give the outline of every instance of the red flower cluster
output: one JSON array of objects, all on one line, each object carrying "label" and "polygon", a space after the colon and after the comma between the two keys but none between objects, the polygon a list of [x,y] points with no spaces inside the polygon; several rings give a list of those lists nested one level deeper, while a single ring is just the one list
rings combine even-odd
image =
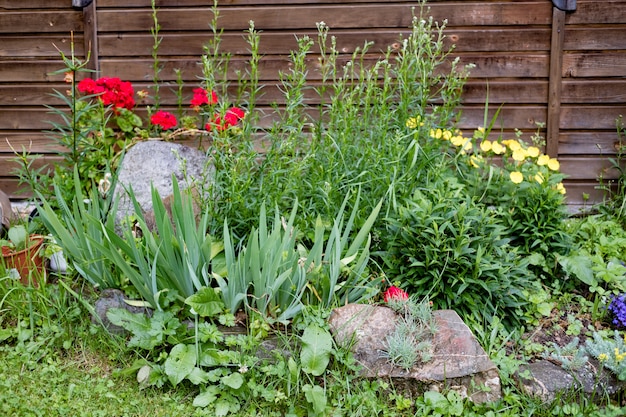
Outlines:
[{"label": "red flower cluster", "polygon": [[115,109],[124,108],[131,110],[135,106],[134,91],[131,83],[127,81],[122,81],[118,78],[103,77],[96,80],[89,78],[81,80],[78,85],[78,90],[83,93],[88,94],[98,95],[103,104],[107,106],[112,105]]},{"label": "red flower cluster", "polygon": [[225,112],[223,120],[219,114],[214,115],[212,120],[205,125],[205,129],[209,131],[214,128],[219,131],[223,131],[227,129],[232,126],[235,126],[240,120],[244,118],[245,114],[244,110],[240,108],[236,107],[232,107]]},{"label": "red flower cluster", "polygon": [[217,94],[213,91],[210,92],[211,96],[209,100],[209,92],[202,88],[197,88],[193,90],[194,95],[191,101],[191,105],[197,112],[201,106],[206,105],[212,105],[217,104],[218,100]]},{"label": "red flower cluster", "polygon": [[386,303],[390,301],[390,300],[399,301],[406,300],[409,298],[408,293],[407,293],[403,290],[397,287],[393,286],[392,286],[384,293],[383,298]]},{"label": "red flower cluster", "polygon": [[151,123],[154,125],[160,126],[163,130],[167,130],[172,128],[176,126],[178,122],[175,116],[171,113],[164,111],[158,111],[152,115],[150,119]]}]

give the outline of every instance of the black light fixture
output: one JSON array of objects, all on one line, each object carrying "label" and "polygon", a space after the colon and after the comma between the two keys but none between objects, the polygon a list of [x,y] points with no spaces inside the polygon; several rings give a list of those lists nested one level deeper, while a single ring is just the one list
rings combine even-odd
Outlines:
[{"label": "black light fixture", "polygon": [[88,6],[91,4],[93,0],[72,0],[72,6],[76,8],[83,8]]},{"label": "black light fixture", "polygon": [[559,9],[565,11],[575,11],[576,9],[576,0],[552,0],[553,5]]}]

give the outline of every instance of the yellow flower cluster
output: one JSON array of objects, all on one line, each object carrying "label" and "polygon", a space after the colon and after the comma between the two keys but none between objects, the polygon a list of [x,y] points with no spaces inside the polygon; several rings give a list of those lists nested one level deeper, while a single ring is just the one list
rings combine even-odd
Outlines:
[{"label": "yellow flower cluster", "polygon": [[[486,134],[484,127],[478,127],[471,138],[464,137],[461,131],[438,128],[429,130],[429,136],[434,139],[450,142],[460,154],[469,154],[469,164],[475,168],[480,168],[484,163],[486,157],[495,156],[502,156],[508,161],[513,161],[514,169],[509,172],[509,180],[515,184],[521,184],[526,179],[542,184],[546,181],[550,171],[556,172],[560,171],[560,164],[558,160],[542,153],[538,146],[528,146],[517,140],[511,139],[492,141],[485,138]],[[406,122],[406,127],[414,129],[425,125],[419,116],[410,118]],[[564,184],[560,182],[553,187],[561,194],[566,194]],[[522,170],[522,165],[529,162],[537,166],[528,173],[529,169]],[[548,171],[542,171],[535,168],[545,166]],[[479,142],[475,149],[474,145],[475,142]],[[521,171],[526,171],[527,176]]]},{"label": "yellow flower cluster", "polygon": [[620,353],[618,348],[616,347],[614,350],[615,361],[618,363],[625,359],[626,359],[626,352]]},{"label": "yellow flower cluster", "polygon": [[[558,172],[560,168],[560,164],[558,160],[542,153],[538,147],[534,146],[525,146],[517,140],[511,139],[496,141],[491,141],[484,138],[484,128],[479,128],[474,133],[474,139],[482,139],[479,145],[480,151],[486,154],[499,155],[507,156],[516,163],[518,167],[523,163],[527,161],[533,162],[538,166],[545,166],[551,171]],[[525,177],[521,170],[517,169],[509,173],[509,179],[515,184],[519,184],[523,182]],[[546,179],[543,172],[539,171],[529,177],[530,180],[533,180],[542,185]],[[562,183],[558,183],[555,188],[560,194],[565,194],[566,190]],[[476,167],[478,159],[470,160],[471,165]]]}]

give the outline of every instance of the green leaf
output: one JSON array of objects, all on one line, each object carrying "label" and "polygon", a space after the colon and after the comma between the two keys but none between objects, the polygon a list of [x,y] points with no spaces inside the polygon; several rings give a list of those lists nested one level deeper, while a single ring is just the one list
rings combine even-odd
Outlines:
[{"label": "green leaf", "polygon": [[193,345],[179,344],[174,346],[165,362],[164,367],[165,372],[170,382],[175,386],[179,383],[192,372],[196,364],[196,359],[195,346]]},{"label": "green leaf", "polygon": [[243,377],[242,376],[239,372],[235,372],[231,374],[226,376],[224,376],[221,380],[221,382],[225,384],[227,386],[233,389],[239,389],[242,385],[244,381]]},{"label": "green leaf", "polygon": [[560,264],[568,275],[572,275],[574,276],[589,286],[593,286],[597,285],[592,268],[592,263],[589,256],[581,255],[571,255],[573,256],[564,257],[559,259]]},{"label": "green leaf", "polygon": [[305,394],[306,400],[313,406],[313,410],[316,415],[323,415],[326,407],[327,401],[324,391],[321,387],[317,385],[313,386],[305,384],[302,389]]},{"label": "green leaf", "polygon": [[191,382],[195,385],[205,384],[209,382],[209,376],[208,372],[205,371],[200,368],[196,367],[194,367],[192,371],[187,377],[190,381]]},{"label": "green leaf", "polygon": [[212,403],[217,399],[218,387],[214,386],[209,386],[206,390],[194,398],[193,405],[195,407],[203,408],[206,407]]},{"label": "green leaf", "polygon": [[301,363],[303,371],[315,376],[319,376],[323,374],[329,362],[332,349],[332,336],[327,330],[315,325],[309,325],[305,330],[301,338],[303,346],[300,356]]},{"label": "green leaf", "polygon": [[220,399],[216,404],[214,409],[215,415],[216,416],[218,417],[225,416],[230,412],[231,404],[228,400]]},{"label": "green leaf", "polygon": [[207,287],[203,287],[194,294],[186,299],[185,303],[193,308],[197,314],[203,317],[215,317],[224,312],[225,306],[218,292],[215,288]]}]

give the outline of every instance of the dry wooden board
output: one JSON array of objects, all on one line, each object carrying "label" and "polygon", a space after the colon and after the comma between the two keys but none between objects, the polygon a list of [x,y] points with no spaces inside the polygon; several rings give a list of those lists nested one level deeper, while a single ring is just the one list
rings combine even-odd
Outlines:
[{"label": "dry wooden board", "polygon": [[[36,36],[28,35],[6,36],[0,36],[0,59],[4,57],[19,58],[26,57],[30,58],[37,57],[59,57],[61,52],[69,57],[72,49],[70,34],[65,35],[60,35],[52,36],[48,35]],[[84,56],[84,43],[82,35],[74,36],[74,51],[76,55]]]},{"label": "dry wooden board", "polygon": [[587,155],[610,156],[615,155],[619,144],[619,140],[616,129],[608,131],[590,130],[586,132],[564,132],[559,135],[559,154],[564,155]]},{"label": "dry wooden board", "polygon": [[[412,7],[411,3],[369,4],[365,3],[358,6],[338,4],[322,5],[231,7],[220,9],[218,28],[226,30],[244,30],[248,28],[248,22],[252,20],[259,30],[279,29],[283,30],[302,29],[316,29],[316,22],[325,22],[331,29],[391,27],[400,28],[411,26]],[[475,2],[470,4],[462,4],[457,7],[453,4],[431,4],[429,14],[437,21],[447,20],[450,25],[460,26],[529,25],[549,25],[551,21],[551,4],[547,2],[534,2],[496,3]],[[99,9],[98,14],[99,30],[104,32],[141,31],[153,25],[152,11],[148,9]],[[209,6],[196,8],[161,8],[158,12],[158,20],[163,30],[176,30],[183,21],[185,30],[207,30],[214,14]],[[527,13],[532,7],[533,13]]]},{"label": "dry wooden board", "polygon": [[615,128],[615,122],[618,117],[626,114],[626,103],[621,103],[621,105],[611,106],[571,106],[569,105],[561,107],[560,129],[593,129],[606,130]]},{"label": "dry wooden board", "polygon": [[564,77],[623,77],[626,72],[626,51],[618,52],[602,52],[588,53],[565,53],[563,59],[563,69],[562,73]]},{"label": "dry wooden board", "polygon": [[83,30],[83,13],[70,8],[64,10],[51,11],[49,10],[27,11],[7,11],[0,13],[0,33],[12,34],[17,33],[30,33],[34,32],[43,33],[63,33],[68,34],[73,31],[80,32]]}]

